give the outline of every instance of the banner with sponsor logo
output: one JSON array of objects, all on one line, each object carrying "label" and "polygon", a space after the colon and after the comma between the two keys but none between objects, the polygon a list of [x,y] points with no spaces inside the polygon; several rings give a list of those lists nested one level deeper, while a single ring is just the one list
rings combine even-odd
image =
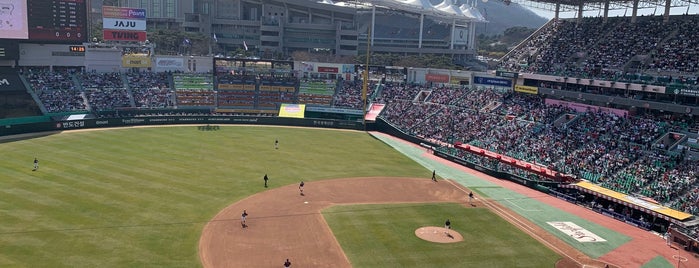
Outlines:
[{"label": "banner with sponsor logo", "polygon": [[156,58],[156,67],[167,68],[180,68],[184,66],[184,59],[182,58]]},{"label": "banner with sponsor logo", "polygon": [[305,104],[281,104],[281,107],[280,107],[278,116],[281,117],[300,118],[304,118],[305,110]]},{"label": "banner with sponsor logo", "polygon": [[109,6],[102,6],[102,16],[105,18],[120,18],[133,19],[137,19],[146,20],[146,10],[138,8],[121,7]]},{"label": "banner with sponsor logo", "polygon": [[146,54],[127,54],[123,56],[122,57],[122,67],[129,68],[146,68],[151,67],[152,63],[151,62],[151,58]]},{"label": "banner with sponsor logo", "polygon": [[496,76],[510,78],[517,79],[518,77],[518,73],[513,72],[509,72],[503,71],[498,70],[497,72],[496,70]]},{"label": "banner with sponsor logo", "polygon": [[475,76],[474,79],[473,83],[475,84],[482,85],[488,85],[502,87],[507,87],[511,88],[512,86],[512,80],[510,79],[506,79],[490,77],[485,77]]},{"label": "banner with sponsor logo", "polygon": [[429,82],[444,83],[448,83],[449,81],[449,75],[439,74],[434,74],[429,73],[425,74],[425,80]]},{"label": "banner with sponsor logo", "polygon": [[544,103],[548,106],[556,105],[554,106],[562,106],[567,107],[573,109],[578,112],[587,112],[591,111],[608,113],[616,115],[620,117],[624,117],[624,118],[628,116],[628,111],[626,110],[604,107],[596,106],[579,103],[558,100],[546,98]]},{"label": "banner with sponsor logo", "polygon": [[318,66],[317,68],[317,72],[322,73],[338,73],[339,69],[336,67],[328,67]]},{"label": "banner with sponsor logo", "polygon": [[145,31],[138,31],[118,30],[104,29],[103,32],[104,40],[115,41],[134,41],[143,42],[147,40],[147,35]]},{"label": "banner with sponsor logo", "polygon": [[519,85],[515,85],[514,91],[524,93],[534,94],[538,94],[538,87]]},{"label": "banner with sponsor logo", "polygon": [[146,31],[146,21],[144,20],[116,19],[118,18],[103,18],[103,29],[129,30],[142,31]]},{"label": "banner with sponsor logo", "polygon": [[104,40],[117,41],[127,41],[142,42],[146,40],[146,9],[107,6],[103,6],[102,8]]},{"label": "banner with sponsor logo", "polygon": [[571,237],[579,242],[583,243],[598,242],[605,242],[606,240],[594,233],[572,222],[546,222],[551,226]]},{"label": "banner with sponsor logo", "polygon": [[450,81],[451,84],[456,85],[469,85],[470,81],[470,77],[463,77],[455,76],[451,76]]}]

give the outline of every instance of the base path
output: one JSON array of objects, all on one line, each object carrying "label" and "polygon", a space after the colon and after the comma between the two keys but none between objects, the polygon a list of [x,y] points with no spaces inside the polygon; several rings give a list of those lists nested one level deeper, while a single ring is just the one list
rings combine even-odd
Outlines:
[{"label": "base path", "polygon": [[[294,267],[351,267],[350,263],[320,212],[330,206],[340,204],[375,203],[446,202],[465,202],[466,198],[464,191],[445,181],[433,182],[428,178],[353,178],[316,181],[305,183],[304,196],[299,195],[298,185],[290,185],[270,190],[250,196],[224,209],[204,227],[199,243],[199,254],[203,267],[281,267],[285,259],[290,259]],[[241,227],[241,213],[247,209],[247,228]]]}]

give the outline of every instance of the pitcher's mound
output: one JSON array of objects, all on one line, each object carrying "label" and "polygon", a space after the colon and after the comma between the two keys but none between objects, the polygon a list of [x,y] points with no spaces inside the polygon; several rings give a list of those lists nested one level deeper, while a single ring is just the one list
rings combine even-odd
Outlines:
[{"label": "pitcher's mound", "polygon": [[431,242],[442,243],[453,243],[463,241],[463,238],[461,234],[453,230],[447,229],[442,227],[429,226],[425,227],[422,227],[415,230],[415,235],[420,238]]}]

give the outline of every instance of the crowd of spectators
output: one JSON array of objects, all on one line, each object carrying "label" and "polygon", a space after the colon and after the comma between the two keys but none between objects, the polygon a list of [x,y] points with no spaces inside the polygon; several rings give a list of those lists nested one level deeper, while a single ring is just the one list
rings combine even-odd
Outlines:
[{"label": "crowd of spectators", "polygon": [[134,72],[132,73],[127,73],[128,86],[132,93],[135,104],[137,108],[164,108],[174,106],[174,92],[169,81],[169,73],[163,72],[158,73],[150,72]]},{"label": "crowd of spectators", "polygon": [[113,72],[106,73],[88,72],[77,73],[77,76],[83,89],[111,89],[124,88],[124,82],[121,73]]},{"label": "crowd of spectators", "polygon": [[[643,82],[663,84],[669,82],[667,77],[684,77],[688,84],[696,83],[699,69],[699,34],[696,30],[696,26],[699,22],[699,15],[674,15],[666,23],[663,16],[639,16],[635,22],[631,22],[631,17],[610,17],[605,20],[600,17],[554,20],[547,24],[500,60],[498,68],[520,72],[530,72],[573,77],[631,81],[643,78]],[[630,64],[633,60],[639,64]]]},{"label": "crowd of spectators", "polygon": [[[338,89],[338,90],[334,97],[333,102],[333,106],[342,108],[359,109],[363,109],[364,103],[362,99],[362,89],[363,85],[362,81],[357,80],[353,81],[343,81],[342,85]],[[376,88],[377,83],[371,80],[367,85],[367,98],[369,99],[373,94]],[[368,99],[367,104],[370,103]]]},{"label": "crowd of spectators", "polygon": [[72,76],[71,72],[65,71],[55,71],[34,69],[28,71],[23,74],[30,85],[48,112],[53,113],[57,112],[80,111],[87,110],[87,106],[84,99],[81,91],[75,87],[72,81]]},{"label": "crowd of spectators", "polygon": [[[668,165],[660,173],[643,171],[648,167],[648,154],[656,149],[651,145],[670,129],[671,125],[666,123],[666,118],[650,116],[623,117],[609,113],[593,112],[578,112],[566,107],[545,105],[541,96],[516,93],[504,94],[488,89],[471,90],[451,103],[429,102],[430,98],[423,100],[419,97],[427,88],[392,88],[394,96],[382,94],[382,98],[391,100],[380,117],[407,133],[428,140],[435,140],[450,144],[457,142],[466,143],[529,162],[538,163],[558,172],[594,182],[625,193],[645,195],[678,209],[693,213],[697,212],[697,201],[699,183],[697,179],[699,162],[683,158],[668,158],[668,151],[656,150],[662,153],[654,158],[666,157],[665,161],[674,164]],[[481,109],[492,103],[499,103],[493,110]],[[468,154],[467,160],[481,157]],[[478,159],[478,163],[493,163]],[[633,177],[634,184],[630,184],[629,176]],[[458,156],[467,157],[461,151]]]}]

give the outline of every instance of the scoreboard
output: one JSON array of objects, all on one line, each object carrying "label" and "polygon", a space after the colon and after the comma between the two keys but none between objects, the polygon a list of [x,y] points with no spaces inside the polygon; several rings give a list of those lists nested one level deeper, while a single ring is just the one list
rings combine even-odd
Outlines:
[{"label": "scoreboard", "polygon": [[87,34],[86,5],[85,0],[28,0],[27,3],[28,27],[29,26],[28,32],[29,41],[37,42],[56,43],[84,43],[87,39]]}]

